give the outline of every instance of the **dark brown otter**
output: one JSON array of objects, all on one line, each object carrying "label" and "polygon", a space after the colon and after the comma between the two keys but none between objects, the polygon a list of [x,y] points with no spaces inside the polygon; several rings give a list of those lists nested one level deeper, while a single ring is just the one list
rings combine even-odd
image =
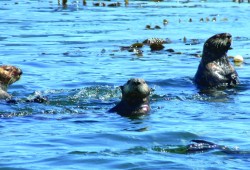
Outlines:
[{"label": "dark brown otter", "polygon": [[22,70],[16,67],[8,65],[2,65],[4,66],[0,66],[0,99],[10,99],[11,97],[12,96],[7,93],[8,86],[14,83],[19,80],[22,74]]},{"label": "dark brown otter", "polygon": [[220,33],[222,34],[217,34],[209,38],[204,44],[202,58],[195,76],[194,81],[198,86],[203,87],[219,87],[223,86],[228,87],[233,87],[239,84],[239,80],[238,75],[236,71],[232,65],[230,63],[227,56],[227,52],[230,48],[232,42],[232,38],[231,34],[227,33]]},{"label": "dark brown otter", "polygon": [[122,98],[121,100],[116,106],[109,110],[109,112],[116,112],[121,115],[124,116],[140,116],[146,114],[150,111],[149,98],[149,97],[151,90],[147,84],[144,80],[145,79],[137,78],[133,78],[129,80],[128,79],[127,83],[122,86],[121,87],[122,94]]}]

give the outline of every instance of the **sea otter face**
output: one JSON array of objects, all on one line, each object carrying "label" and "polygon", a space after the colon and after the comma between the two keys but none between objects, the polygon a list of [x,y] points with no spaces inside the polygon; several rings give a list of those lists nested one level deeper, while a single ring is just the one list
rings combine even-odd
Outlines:
[{"label": "sea otter face", "polygon": [[5,65],[1,66],[0,67],[0,82],[2,85],[6,85],[6,86],[10,85],[19,80],[22,74],[22,70],[13,66]]},{"label": "sea otter face", "polygon": [[137,78],[133,78],[129,80],[128,80],[126,84],[123,85],[125,86],[121,86],[122,93],[123,97],[134,99],[132,98],[145,98],[149,96],[150,94],[151,89],[148,86],[144,80],[145,79]]},{"label": "sea otter face", "polygon": [[211,37],[205,42],[204,46],[203,51],[210,51],[208,52],[214,51],[216,53],[224,53],[228,51],[230,47],[232,42],[232,38],[231,34],[227,33],[220,33],[222,34],[217,34]]}]

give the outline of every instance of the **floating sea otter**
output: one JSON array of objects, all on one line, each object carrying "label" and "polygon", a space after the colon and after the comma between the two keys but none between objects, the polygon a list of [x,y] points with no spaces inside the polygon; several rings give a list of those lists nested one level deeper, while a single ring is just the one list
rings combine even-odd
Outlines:
[{"label": "floating sea otter", "polygon": [[149,101],[149,97],[151,90],[143,79],[139,78],[133,78],[129,80],[128,79],[127,83],[120,87],[122,92],[122,99],[116,106],[109,110],[109,112],[116,112],[121,115],[124,116],[138,116],[146,114],[150,111]]},{"label": "floating sea otter", "polygon": [[10,96],[7,92],[8,86],[14,83],[19,80],[22,74],[22,70],[16,67],[8,65],[4,65],[0,66],[0,99],[7,99],[7,100],[11,99],[11,94]]},{"label": "floating sea otter", "polygon": [[194,153],[203,152],[211,150],[216,149],[227,151],[229,150],[228,148],[224,146],[218,145],[214,143],[203,140],[192,140],[193,143],[189,145],[187,145],[187,153]]},{"label": "floating sea otter", "polygon": [[[17,100],[11,98],[11,95],[7,93],[8,86],[14,83],[20,79],[22,74],[22,70],[21,69],[14,66],[8,65],[3,65],[1,66],[0,67],[0,99],[3,99],[8,101],[8,103],[16,103],[19,101],[15,101]],[[31,102],[42,103],[47,101],[47,98],[42,96],[35,96],[35,97],[31,99],[28,99],[24,102]]]},{"label": "floating sea otter", "polygon": [[238,74],[234,68],[230,63],[227,56],[227,52],[230,48],[232,40],[232,38],[231,34],[227,33],[220,33],[222,34],[217,34],[209,38],[204,44],[202,58],[195,76],[194,78],[194,82],[199,86],[204,87],[221,87],[219,86],[233,87],[239,84]]},{"label": "floating sea otter", "polygon": [[184,154],[195,154],[207,152],[211,151],[220,152],[224,154],[243,156],[245,156],[249,157],[250,153],[249,151],[242,151],[237,148],[238,147],[233,148],[223,145],[219,145],[208,141],[202,140],[191,140],[192,143],[188,145],[184,146],[179,146],[175,148],[172,147],[164,149],[158,147],[152,148],[157,151],[161,151],[173,153]]}]

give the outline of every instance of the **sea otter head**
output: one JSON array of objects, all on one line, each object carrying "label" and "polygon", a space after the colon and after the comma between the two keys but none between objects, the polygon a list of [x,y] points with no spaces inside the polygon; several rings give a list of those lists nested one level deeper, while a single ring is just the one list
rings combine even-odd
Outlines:
[{"label": "sea otter head", "polygon": [[127,83],[122,86],[121,85],[122,95],[122,99],[127,101],[130,102],[137,102],[142,101],[140,102],[145,102],[149,99],[147,99],[150,94],[151,90],[147,84],[144,79],[138,78],[133,78],[129,80],[128,79]]},{"label": "sea otter head", "polygon": [[0,67],[0,85],[7,87],[9,85],[10,85],[19,80],[22,74],[22,70],[16,67],[8,65],[3,65],[1,66]]},{"label": "sea otter head", "polygon": [[[232,42],[232,38],[231,34],[227,33],[219,33],[221,34],[217,34],[211,37],[204,43],[203,52],[204,55],[202,56],[208,56],[207,53],[214,55],[214,57],[220,57],[227,52],[230,48]],[[211,56],[210,54],[209,56]]]}]

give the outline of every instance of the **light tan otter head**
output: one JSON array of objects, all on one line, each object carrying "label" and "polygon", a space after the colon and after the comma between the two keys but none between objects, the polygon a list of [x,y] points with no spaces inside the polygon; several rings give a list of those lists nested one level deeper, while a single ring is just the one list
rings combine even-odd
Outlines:
[{"label": "light tan otter head", "polygon": [[[16,67],[8,65],[4,65],[0,66],[0,86],[1,84],[2,88],[6,88],[10,85],[19,80],[22,74],[22,70]],[[2,89],[5,90],[7,89]]]},{"label": "light tan otter head", "polygon": [[[225,54],[230,48],[232,42],[232,38],[231,34],[227,33],[219,33],[221,34],[217,34],[211,37],[204,43],[203,52],[204,53],[217,54],[213,56],[216,57],[221,57],[220,53],[221,54]],[[206,56],[208,55],[204,55],[202,56]]]},{"label": "light tan otter head", "polygon": [[151,90],[147,84],[144,79],[138,78],[133,78],[129,80],[128,79],[127,83],[122,86],[121,85],[122,94],[122,98],[124,99],[128,99],[132,100],[139,99],[147,98],[150,94]]}]

